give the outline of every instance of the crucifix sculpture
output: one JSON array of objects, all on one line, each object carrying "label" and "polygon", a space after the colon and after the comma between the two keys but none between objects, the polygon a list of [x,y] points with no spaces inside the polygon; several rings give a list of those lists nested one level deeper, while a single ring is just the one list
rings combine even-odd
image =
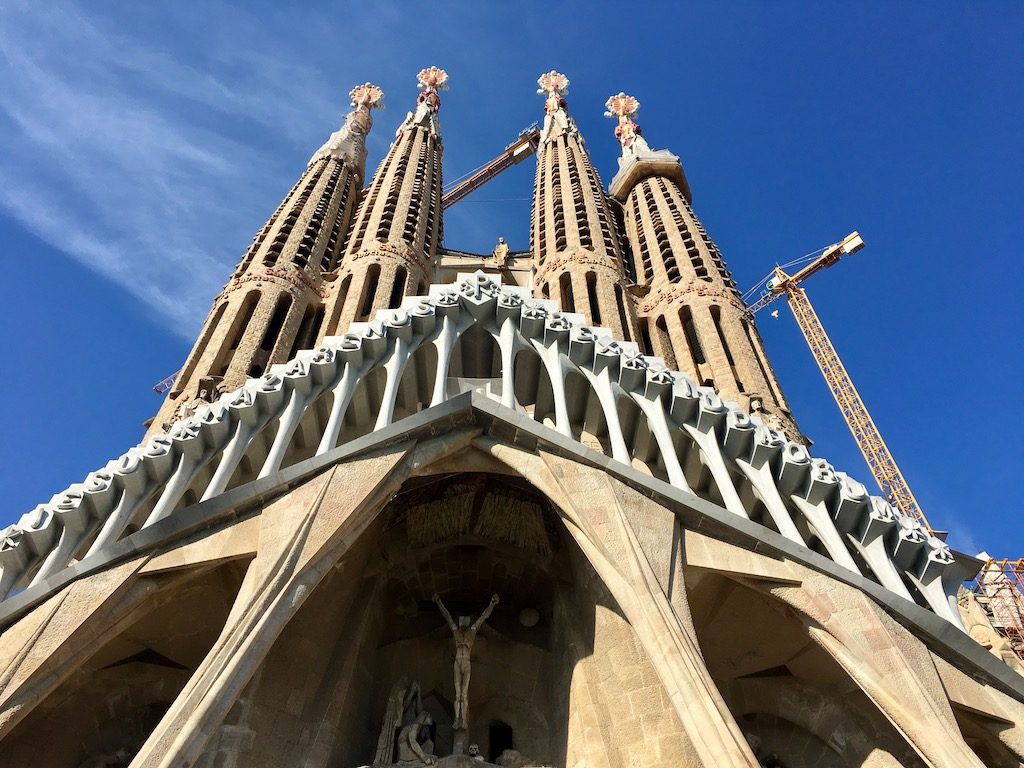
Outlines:
[{"label": "crucifix sculpture", "polygon": [[468,705],[468,693],[471,669],[471,654],[477,632],[486,621],[499,601],[499,596],[495,593],[487,606],[476,621],[471,623],[471,616],[460,616],[457,625],[436,592],[432,598],[439,608],[453,634],[455,645],[454,675],[455,689],[454,719],[453,728],[459,730],[466,728]]}]

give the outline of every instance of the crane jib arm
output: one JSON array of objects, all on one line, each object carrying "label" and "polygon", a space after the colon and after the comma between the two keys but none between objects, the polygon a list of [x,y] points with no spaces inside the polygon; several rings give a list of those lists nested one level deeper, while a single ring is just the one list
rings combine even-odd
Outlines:
[{"label": "crane jib arm", "polygon": [[519,163],[535,153],[539,140],[539,130],[524,132],[517,140],[507,147],[503,153],[476,171],[468,178],[457,185],[442,196],[442,209],[447,208],[464,198],[511,166]]}]

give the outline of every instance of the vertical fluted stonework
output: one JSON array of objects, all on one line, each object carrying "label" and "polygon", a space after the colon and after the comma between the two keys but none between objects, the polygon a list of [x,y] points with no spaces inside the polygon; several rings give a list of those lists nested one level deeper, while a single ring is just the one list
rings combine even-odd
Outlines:
[{"label": "vertical fluted stonework", "polygon": [[372,124],[370,110],[378,105],[383,93],[369,83],[350,92],[354,108],[344,123],[313,156],[304,173],[257,235],[221,294],[215,300],[198,339],[149,430],[156,433],[194,408],[198,402],[211,400],[220,392],[240,387],[248,377],[259,376],[273,364],[287,361],[298,349],[312,345],[319,334],[325,312],[323,275],[335,269],[348,233],[362,181],[365,158],[365,136]]},{"label": "vertical fluted stonework", "polygon": [[424,291],[431,280],[434,262],[443,237],[441,208],[443,148],[437,114],[440,106],[438,91],[446,87],[447,75],[441,70],[433,67],[420,72],[419,81],[422,88],[415,111],[410,113],[398,130],[395,140],[375,174],[373,180],[358,209],[337,277],[330,287],[327,320],[320,332],[321,337],[339,332],[352,322],[369,319],[379,309],[399,306],[403,297]]},{"label": "vertical fluted stonework", "polygon": [[557,300],[563,311],[583,314],[594,325],[608,328],[615,337],[631,341],[636,338],[636,322],[631,300],[626,290],[626,278],[614,220],[600,179],[591,162],[575,123],[568,115],[563,95],[568,85],[568,78],[553,71],[539,78],[542,93],[547,94],[545,109],[546,114],[538,151],[531,230],[531,244],[536,272],[535,288],[542,296]]},{"label": "vertical fluted stonework", "polygon": [[723,397],[761,416],[762,420],[797,440],[801,436],[764,350],[762,341],[721,255],[691,208],[689,189],[677,157],[666,151],[651,151],[632,119],[640,105],[633,98],[620,93],[608,100],[608,115],[620,120],[615,131],[623,150],[619,171],[612,183],[612,195],[622,203],[625,229],[631,251],[636,282],[646,290],[637,303],[642,346],[705,386],[712,386]]}]

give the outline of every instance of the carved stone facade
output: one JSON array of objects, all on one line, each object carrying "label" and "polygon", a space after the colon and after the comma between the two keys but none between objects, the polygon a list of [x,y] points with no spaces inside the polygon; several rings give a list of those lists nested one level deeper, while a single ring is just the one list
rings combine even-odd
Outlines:
[{"label": "carved stone facade", "polygon": [[[957,606],[957,586],[982,565],[936,538],[799,442],[782,400],[747,411],[775,382],[756,335],[743,332],[743,310],[727,272],[689,207],[689,190],[676,158],[649,150],[632,118],[636,105],[622,93],[609,102],[626,162],[612,187],[625,206],[625,239],[610,228],[611,248],[578,240],[543,257],[532,286],[518,266],[506,282],[496,275],[531,256],[502,250],[453,282],[421,285],[431,274],[454,272],[458,252],[440,250],[438,95],[446,76],[435,67],[420,73],[422,94],[352,219],[369,111],[380,92],[356,89],[354,114],[317,154],[219,300],[168,407],[191,401],[191,412],[0,531],[0,768],[206,768],[494,766],[760,768],[1018,767],[1024,763],[1024,680],[968,604],[966,630]],[[564,307],[550,289],[580,268],[608,267],[597,295],[604,325],[608,297],[636,271],[622,304],[654,324],[666,317],[665,337],[639,333],[631,313],[612,334],[584,306]],[[232,303],[256,286],[324,307],[340,326],[303,335],[286,315],[271,351],[261,347],[273,319]],[[548,146],[538,159],[545,212],[555,211],[551,147],[569,148],[582,178],[591,171],[559,97],[566,84],[549,72]],[[366,282],[375,264],[376,293],[356,322],[335,286],[346,276]],[[603,232],[598,195],[570,188],[565,207],[580,193],[592,233]],[[696,361],[678,308],[689,306],[705,361]],[[216,379],[206,348],[230,350],[227,378]],[[408,269],[401,292],[389,278]]]}]

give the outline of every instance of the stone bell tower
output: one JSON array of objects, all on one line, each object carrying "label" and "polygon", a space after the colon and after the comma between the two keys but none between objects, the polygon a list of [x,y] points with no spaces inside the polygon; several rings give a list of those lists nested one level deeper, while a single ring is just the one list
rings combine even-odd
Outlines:
[{"label": "stone bell tower", "polygon": [[214,401],[220,392],[232,390],[313,344],[324,318],[324,274],[336,268],[357,202],[366,160],[365,138],[372,125],[371,110],[380,107],[384,92],[368,82],[350,91],[352,109],[343,124],[310,159],[307,169],[257,235],[212,308],[197,341],[149,430],[154,434],[163,431],[167,425],[193,411],[197,403]]},{"label": "stone bell tower", "polygon": [[328,321],[322,330],[321,337],[343,331],[351,322],[367,320],[379,309],[397,307],[404,296],[423,292],[431,280],[434,262],[442,239],[442,144],[438,114],[441,104],[439,91],[447,89],[448,73],[436,67],[430,67],[417,74],[421,90],[416,105],[398,129],[395,140],[377,171],[359,207],[338,275],[328,301]]},{"label": "stone bell tower", "polygon": [[625,289],[626,281],[615,224],[601,181],[591,162],[582,137],[568,111],[564,96],[570,82],[565,75],[552,71],[539,77],[539,93],[546,95],[545,116],[538,149],[531,228],[531,246],[536,270],[535,284],[543,297],[557,300],[563,311],[583,314],[592,325],[608,328],[616,339],[636,340],[636,325],[630,298]]},{"label": "stone bell tower", "polygon": [[767,424],[798,440],[800,435],[753,322],[718,249],[691,208],[691,192],[678,157],[665,150],[652,151],[634,120],[640,104],[634,97],[620,93],[608,99],[606,116],[617,119],[615,134],[621,146],[618,172],[611,183],[610,194],[623,205],[625,229],[633,257],[632,267],[641,296],[637,303],[641,336],[645,346],[666,361],[668,367],[686,373],[698,383],[713,387],[722,397],[758,414]]}]

